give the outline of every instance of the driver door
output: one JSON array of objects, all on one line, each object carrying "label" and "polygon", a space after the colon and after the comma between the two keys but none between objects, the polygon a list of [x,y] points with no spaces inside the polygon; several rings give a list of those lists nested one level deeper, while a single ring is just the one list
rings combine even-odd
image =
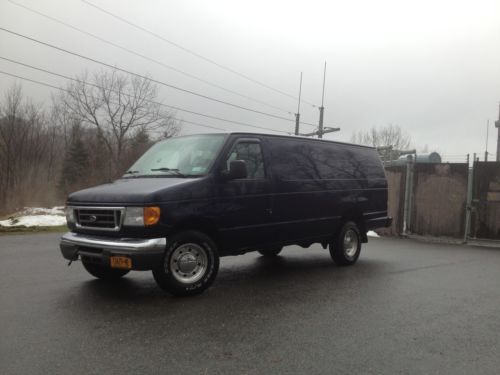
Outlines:
[{"label": "driver door", "polygon": [[237,138],[223,160],[220,171],[228,170],[230,161],[235,160],[244,160],[247,168],[247,178],[229,180],[221,178],[217,183],[217,200],[219,228],[226,246],[231,249],[257,247],[270,241],[271,235],[270,224],[272,212],[272,187],[269,169],[266,162],[266,151],[264,142],[258,138]]}]

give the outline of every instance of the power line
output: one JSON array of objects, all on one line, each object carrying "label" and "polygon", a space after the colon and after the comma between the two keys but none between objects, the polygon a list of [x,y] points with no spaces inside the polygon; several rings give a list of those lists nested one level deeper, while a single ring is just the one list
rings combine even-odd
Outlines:
[{"label": "power line", "polygon": [[72,25],[51,16],[38,11],[27,6],[16,2],[12,0],[7,0],[14,5],[25,9],[31,12],[76,31],[126,52],[139,57],[188,77],[204,83],[211,86],[227,92],[266,106],[275,109],[282,111],[288,114],[292,114],[292,112],[290,111],[263,101],[224,87],[215,83],[211,82],[192,74],[183,71],[179,69],[147,56],[123,46],[110,41]]},{"label": "power line", "polygon": [[227,131],[227,129],[216,127],[204,124],[202,124],[195,122],[190,121],[182,119],[177,119],[178,121],[188,123],[197,126],[214,129],[217,130]]},{"label": "power line", "polygon": [[[194,111],[185,109],[181,107],[169,105],[159,102],[151,100],[145,100],[148,102],[169,108],[196,115],[216,120],[249,127],[277,132],[286,133],[288,132],[273,129],[235,120],[231,120]],[[104,90],[108,90],[107,88],[102,87],[102,86],[58,73],[18,61],[4,57],[0,56],[0,59],[29,68],[35,70],[52,75],[76,82],[91,86]],[[109,89],[111,91],[126,96],[131,97],[132,95],[125,93],[118,90],[113,90]]]},{"label": "power line", "polygon": [[[3,71],[0,70],[0,74],[8,75],[9,76],[26,81],[52,88],[69,93],[69,90],[64,89],[60,87],[49,84],[28,78],[17,75]],[[202,124],[177,118],[175,116],[171,116],[171,118],[181,122],[184,122],[203,127],[219,130],[227,131],[227,129],[216,127],[210,125]]]},{"label": "power line", "polygon": [[[180,107],[168,105],[163,103],[151,100],[145,100],[148,102],[173,109],[192,114],[216,120],[259,129],[288,134],[288,132],[259,126],[237,121],[230,120],[223,118],[189,110]],[[36,70],[43,72],[69,80],[81,83],[101,89],[106,90],[104,87],[60,74],[26,64],[0,56],[1,59],[27,67]],[[34,83],[69,93],[70,91],[54,85],[9,73],[8,72],[0,71],[0,73]],[[173,117],[175,119],[196,125],[214,129],[227,131],[227,129],[215,127],[193,122],[186,120]],[[109,90],[129,97],[133,96],[132,95],[116,90]]]},{"label": "power line", "polygon": [[[226,66],[219,63],[177,43],[167,39],[156,33],[134,23],[96,5],[86,0],[80,0],[84,3],[114,18],[135,28],[153,36],[158,39],[186,52],[194,56],[212,64],[220,68],[254,83],[268,89],[293,99],[297,100],[297,97],[254,79],[246,75]],[[304,102],[314,107],[318,107],[315,104],[302,100]]]},{"label": "power line", "polygon": [[[34,42],[80,58],[105,66],[114,70],[117,70],[136,77],[156,83],[163,86],[167,87],[196,96],[243,110],[290,122],[293,122],[294,120],[284,117],[276,115],[239,105],[215,98],[189,90],[173,85],[124,69],[77,53],[36,39],[1,27],[0,30]],[[310,124],[308,124],[314,126],[316,125]]]}]

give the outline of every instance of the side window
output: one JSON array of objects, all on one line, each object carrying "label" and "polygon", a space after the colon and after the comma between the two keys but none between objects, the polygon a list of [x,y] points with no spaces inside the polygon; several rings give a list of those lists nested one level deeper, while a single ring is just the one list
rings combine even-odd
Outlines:
[{"label": "side window", "polygon": [[272,139],[270,142],[273,158],[273,165],[277,168],[273,169],[279,178],[283,180],[315,180],[321,178],[317,166],[315,162],[316,154],[315,150],[310,146],[310,142],[300,140],[288,139]]},{"label": "side window", "polygon": [[236,160],[244,160],[246,163],[248,174],[247,178],[252,179],[260,179],[265,177],[265,171],[263,157],[261,147],[259,143],[245,142],[237,143],[231,152],[226,162],[226,168],[229,169],[229,165],[231,161]]}]

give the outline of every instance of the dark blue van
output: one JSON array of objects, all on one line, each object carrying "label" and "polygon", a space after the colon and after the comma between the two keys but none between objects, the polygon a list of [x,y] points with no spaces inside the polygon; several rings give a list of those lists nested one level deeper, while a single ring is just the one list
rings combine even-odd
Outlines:
[{"label": "dark blue van", "polygon": [[71,261],[80,259],[87,272],[100,279],[117,279],[132,270],[152,270],[155,280],[161,288],[176,295],[190,295],[199,293],[211,285],[217,275],[220,256],[241,254],[255,250],[264,256],[277,256],[285,245],[298,245],[306,248],[317,242],[327,249],[337,265],[352,265],[358,259],[362,243],[367,241],[366,231],[391,224],[387,212],[387,184],[383,167],[375,149],[370,147],[316,139],[248,133],[194,135],[171,138],[153,145],[118,181],[72,193],[68,198],[66,216],[70,231],[62,236],[60,246],[63,256]]}]

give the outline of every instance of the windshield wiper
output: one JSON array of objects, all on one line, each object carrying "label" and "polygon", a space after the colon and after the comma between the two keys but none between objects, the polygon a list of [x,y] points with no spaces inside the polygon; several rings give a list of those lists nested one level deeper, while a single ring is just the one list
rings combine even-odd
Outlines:
[{"label": "windshield wiper", "polygon": [[126,171],[125,174],[132,174],[139,173],[139,171],[137,170],[128,170],[130,171]]},{"label": "windshield wiper", "polygon": [[164,167],[160,167],[162,168],[155,168],[151,169],[151,171],[155,171],[170,172],[174,172],[176,176],[185,177],[186,177],[184,174],[179,171],[179,169]]}]

